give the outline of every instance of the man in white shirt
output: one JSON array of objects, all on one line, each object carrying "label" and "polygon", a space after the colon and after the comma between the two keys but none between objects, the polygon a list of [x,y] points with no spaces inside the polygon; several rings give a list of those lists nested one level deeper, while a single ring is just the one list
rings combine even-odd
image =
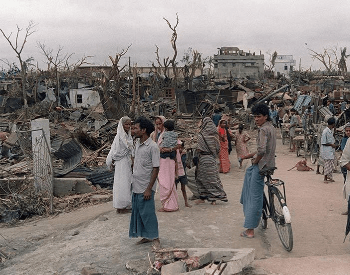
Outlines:
[{"label": "man in white shirt", "polygon": [[158,222],[155,210],[154,193],[155,195],[156,186],[155,182],[157,178],[159,170],[159,165],[160,153],[158,145],[150,138],[150,134],[154,131],[154,126],[152,122],[144,117],[140,117],[135,122],[135,137],[140,139],[136,140],[135,149],[132,182],[132,212],[129,231],[129,238],[143,237],[137,244],[153,242],[153,248],[156,250],[160,248],[158,228]]},{"label": "man in white shirt", "polygon": [[335,149],[337,146],[335,143],[335,141],[332,130],[335,126],[335,119],[336,118],[332,117],[328,119],[327,123],[327,127],[323,130],[321,139],[321,143],[320,154],[322,158],[324,161],[324,183],[334,182],[332,174],[334,169]]}]

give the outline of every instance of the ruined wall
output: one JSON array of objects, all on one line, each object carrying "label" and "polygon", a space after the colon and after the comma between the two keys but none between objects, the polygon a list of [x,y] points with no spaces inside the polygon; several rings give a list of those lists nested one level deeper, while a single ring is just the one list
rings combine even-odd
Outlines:
[{"label": "ruined wall", "polygon": [[70,100],[73,108],[87,107],[92,107],[97,106],[100,102],[100,97],[98,92],[93,90],[87,89],[71,89],[69,93],[70,97]]}]

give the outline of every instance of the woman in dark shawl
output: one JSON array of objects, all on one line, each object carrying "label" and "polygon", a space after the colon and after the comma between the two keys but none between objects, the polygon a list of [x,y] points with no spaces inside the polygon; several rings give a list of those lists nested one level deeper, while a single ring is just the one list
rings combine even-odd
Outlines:
[{"label": "woman in dark shawl", "polygon": [[214,204],[215,204],[216,200],[227,202],[227,196],[223,188],[219,175],[218,164],[217,160],[220,149],[220,145],[219,140],[217,129],[211,118],[207,117],[203,119],[200,132],[198,136],[198,147],[197,147],[199,158],[197,173],[196,182],[200,196],[200,199],[196,201],[196,204],[203,203],[207,200]]}]

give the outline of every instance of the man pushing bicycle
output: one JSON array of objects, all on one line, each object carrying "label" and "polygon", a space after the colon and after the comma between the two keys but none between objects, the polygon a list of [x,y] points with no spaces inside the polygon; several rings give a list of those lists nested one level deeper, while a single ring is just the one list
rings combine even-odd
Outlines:
[{"label": "man pushing bicycle", "polygon": [[269,107],[265,104],[257,104],[252,109],[256,125],[259,126],[257,140],[257,151],[254,152],[243,157],[242,159],[247,159],[252,158],[252,165],[246,170],[240,202],[243,206],[243,210],[245,218],[244,227],[247,229],[241,233],[240,236],[248,238],[254,238],[254,228],[258,227],[262,212],[263,205],[264,177],[259,172],[263,169],[275,168],[276,131],[269,116]]}]

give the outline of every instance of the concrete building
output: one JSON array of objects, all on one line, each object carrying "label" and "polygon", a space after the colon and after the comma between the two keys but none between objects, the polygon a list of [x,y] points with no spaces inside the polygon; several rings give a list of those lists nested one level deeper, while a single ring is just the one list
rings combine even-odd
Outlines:
[{"label": "concrete building", "polygon": [[100,97],[98,92],[89,88],[81,88],[77,89],[70,89],[69,94],[70,98],[70,102],[73,108],[77,108],[84,107],[88,108],[97,106],[100,102]]},{"label": "concrete building", "polygon": [[261,54],[257,55],[254,53],[248,53],[241,50],[237,47],[220,47],[217,55],[214,55],[214,76],[217,78],[227,78],[231,76],[234,78],[240,78],[248,76],[254,78],[258,78],[263,75],[264,71],[264,55]]},{"label": "concrete building", "polygon": [[296,62],[293,58],[293,55],[277,55],[277,57],[275,61],[275,75],[276,77],[279,73],[280,74],[284,76],[289,77],[290,72],[294,71],[293,70],[293,67],[296,66]]}]

